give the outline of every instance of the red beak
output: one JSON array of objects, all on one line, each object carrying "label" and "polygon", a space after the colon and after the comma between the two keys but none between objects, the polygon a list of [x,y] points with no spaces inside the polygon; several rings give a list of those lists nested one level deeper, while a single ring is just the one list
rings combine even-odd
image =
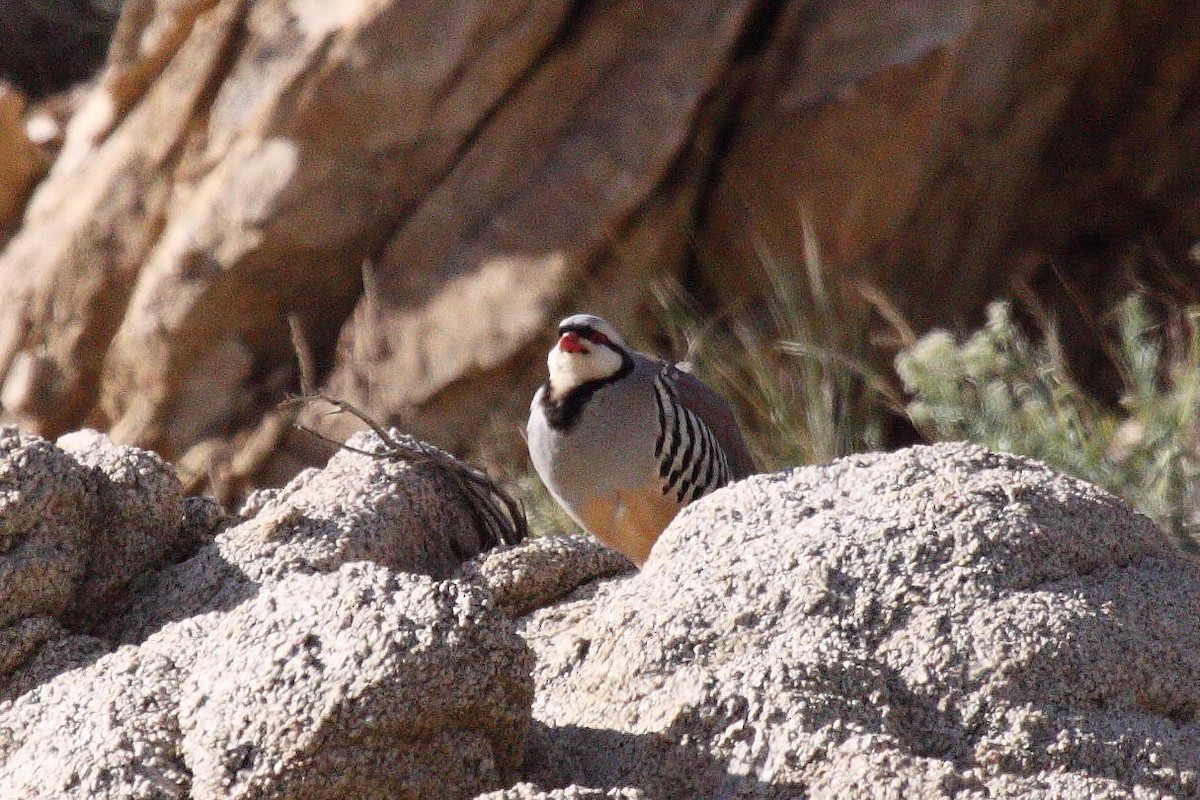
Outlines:
[{"label": "red beak", "polygon": [[568,331],[563,333],[558,343],[559,350],[569,353],[587,353],[588,351],[578,333],[574,331]]}]

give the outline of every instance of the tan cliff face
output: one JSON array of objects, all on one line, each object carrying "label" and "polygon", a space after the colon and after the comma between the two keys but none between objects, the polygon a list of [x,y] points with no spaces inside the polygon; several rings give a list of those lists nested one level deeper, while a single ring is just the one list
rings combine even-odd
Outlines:
[{"label": "tan cliff face", "polygon": [[[18,170],[0,197],[0,234],[13,233],[0,257],[0,394],[6,414],[31,430],[58,433],[86,423],[175,459],[189,486],[236,498],[255,485],[275,485],[329,454],[293,432],[274,404],[299,387],[299,361],[308,359],[326,389],[451,450],[467,451],[491,428],[510,441],[539,377],[544,331],[566,311],[585,307],[631,330],[653,316],[652,284],[663,277],[683,280],[716,311],[736,313],[765,286],[764,258],[796,271],[818,254],[847,337],[864,336],[874,319],[861,287],[881,290],[917,328],[961,321],[1016,281],[1062,295],[1084,280],[1096,300],[1121,291],[1113,253],[1149,237],[1170,256],[1200,238],[1194,147],[1200,128],[1193,100],[1200,73],[1199,10],[1187,2],[1122,3],[840,2],[517,3],[285,2],[278,0],[128,1],[102,72],[70,122],[62,149],[24,208],[29,183],[41,170],[11,121],[0,119],[0,170]],[[315,415],[307,421],[336,434],[339,422]],[[1100,243],[1103,257],[1091,262],[1080,242]]]}]

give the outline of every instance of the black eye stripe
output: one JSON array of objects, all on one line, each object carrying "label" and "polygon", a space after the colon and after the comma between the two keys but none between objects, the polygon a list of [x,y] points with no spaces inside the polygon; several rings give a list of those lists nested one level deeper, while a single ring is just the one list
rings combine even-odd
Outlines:
[{"label": "black eye stripe", "polygon": [[572,331],[587,340],[599,344],[611,344],[611,338],[602,332],[588,325],[572,325],[561,327],[558,332],[560,336]]}]

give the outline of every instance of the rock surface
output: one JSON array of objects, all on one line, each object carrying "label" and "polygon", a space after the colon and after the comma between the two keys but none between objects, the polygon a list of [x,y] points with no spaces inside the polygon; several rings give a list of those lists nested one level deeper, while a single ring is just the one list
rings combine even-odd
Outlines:
[{"label": "rock surface", "polygon": [[537,608],[552,605],[582,585],[592,581],[634,571],[635,567],[628,558],[602,545],[593,537],[586,535],[567,535],[532,539],[511,548],[493,550],[463,565],[457,576],[486,586],[500,609],[511,616],[522,616]]},{"label": "rock surface", "polygon": [[529,717],[532,657],[505,619],[494,611],[483,594],[463,586],[353,562],[328,575],[291,575],[219,619],[199,640],[168,643],[174,653],[181,645],[197,652],[178,689],[181,756],[193,776],[191,793],[197,797],[463,797],[513,775],[522,760]]},{"label": "rock surface", "polygon": [[506,621],[477,590],[359,562],[326,573],[289,575],[228,612],[202,615],[165,627],[137,647],[129,646],[42,684],[0,708],[0,794],[11,797],[250,797],[303,798],[469,796],[513,774],[523,751],[531,690],[529,653]]},{"label": "rock surface", "polygon": [[[148,576],[126,614],[111,618],[102,630],[114,640],[136,642],[169,621],[188,617],[216,608],[230,608],[252,596],[257,589],[295,571],[324,572],[350,561],[369,560],[400,572],[415,572],[446,579],[467,559],[484,550],[484,542],[469,511],[443,476],[393,460],[373,458],[344,450],[332,458],[324,470],[305,470],[281,490],[265,490],[251,497],[241,513],[247,518],[189,559]],[[349,446],[372,450],[378,446],[372,433],[352,436]]]},{"label": "rock surface", "polygon": [[0,625],[51,617],[73,628],[86,629],[95,621],[98,610],[118,605],[127,587],[137,577],[196,547],[212,533],[201,525],[185,525],[182,489],[172,468],[152,453],[118,445],[89,430],[62,437],[58,445],[9,427],[0,428],[0,568]]},{"label": "rock surface", "polygon": [[133,577],[189,554],[210,540],[222,518],[203,515],[200,524],[193,523],[186,514],[182,487],[173,469],[156,454],[133,447],[116,445],[105,435],[87,430],[61,436],[55,444],[83,467],[91,535],[80,547],[88,556],[83,582],[75,589],[79,598],[71,626],[89,628],[112,603]]},{"label": "rock surface", "polygon": [[521,620],[521,633],[537,653],[533,738],[524,775],[540,787],[633,787],[650,797],[1114,797],[1191,796],[1200,791],[1200,567],[1177,554],[1153,523],[1095,487],[1054,473],[1040,464],[963,445],[939,445],[752,478],[689,506],[664,534],[642,573],[587,588],[567,601],[536,610]]},{"label": "rock surface", "polygon": [[0,249],[18,227],[20,213],[37,179],[41,177],[47,167],[46,160],[28,137],[24,128],[22,117],[26,101],[19,91],[0,81]]},{"label": "rock surface", "polygon": [[[0,431],[0,585],[7,617],[0,629],[0,797],[482,798],[488,800],[599,798],[990,798],[1194,796],[1200,787],[1200,565],[1178,554],[1154,524],[1113,497],[1028,460],[955,443],[866,456],[744,480],[689,506],[665,532],[641,573],[583,536],[541,540],[484,553],[470,516],[439,473],[347,450],[281,489],[256,494],[233,525],[207,501],[183,501],[173,470],[158,457],[86,431],[47,441],[6,428]],[[351,444],[371,449],[373,436],[362,434]]]},{"label": "rock surface", "polygon": [[638,790],[629,788],[604,790],[594,789],[572,785],[564,788],[546,791],[534,784],[520,783],[509,789],[479,795],[475,800],[603,800],[607,798],[614,800],[644,800],[645,795]]},{"label": "rock surface", "polygon": [[[0,441],[0,528],[5,544],[0,576],[8,624],[0,634],[0,797],[253,797],[298,798],[471,796],[515,781],[523,759],[532,702],[532,654],[481,586],[443,578],[483,547],[469,513],[439,473],[348,451],[246,507],[247,519],[231,527],[205,501],[184,501],[174,471],[154,454],[116,445],[93,431],[63,436],[58,445],[6,428]],[[368,449],[373,433],[352,443]],[[169,555],[187,560],[161,565]]]},{"label": "rock surface", "polygon": [[[1128,288],[1126,265],[1176,297],[1194,291],[1187,251],[1200,236],[1197,88],[1200,83],[1200,6],[1184,0],[984,3],[980,0],[783,2],[736,0],[589,3],[500,1],[295,3],[284,0],[140,0],[126,4],[102,74],[68,127],[63,148],[25,210],[22,226],[0,257],[0,380],[5,414],[51,435],[86,424],[105,428],[120,442],[151,447],[177,464],[187,487],[240,498],[256,486],[277,485],[329,455],[294,433],[274,405],[298,385],[301,362],[332,392],[458,453],[483,443],[518,448],[514,428],[540,375],[548,326],[569,310],[595,310],[625,329],[653,337],[656,281],[680,279],[714,310],[753,316],[772,263],[804,284],[804,261],[817,256],[841,333],[866,341],[875,317],[861,290],[881,288],[917,328],[960,323],[1015,281],[1058,298],[1068,346],[1087,331],[1076,311],[1079,294],[1098,304]],[[21,205],[31,179],[0,180]],[[342,422],[313,414],[309,422],[343,434]],[[0,154],[13,125],[0,112]]]}]

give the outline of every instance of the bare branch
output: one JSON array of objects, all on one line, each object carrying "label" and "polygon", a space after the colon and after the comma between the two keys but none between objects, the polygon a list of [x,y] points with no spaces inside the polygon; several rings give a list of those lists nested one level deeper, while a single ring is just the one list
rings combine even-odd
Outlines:
[{"label": "bare branch", "polygon": [[288,312],[287,319],[291,342],[297,358],[301,394],[305,396],[313,394],[316,384],[316,368],[311,346],[305,333],[301,320],[295,312]]}]

